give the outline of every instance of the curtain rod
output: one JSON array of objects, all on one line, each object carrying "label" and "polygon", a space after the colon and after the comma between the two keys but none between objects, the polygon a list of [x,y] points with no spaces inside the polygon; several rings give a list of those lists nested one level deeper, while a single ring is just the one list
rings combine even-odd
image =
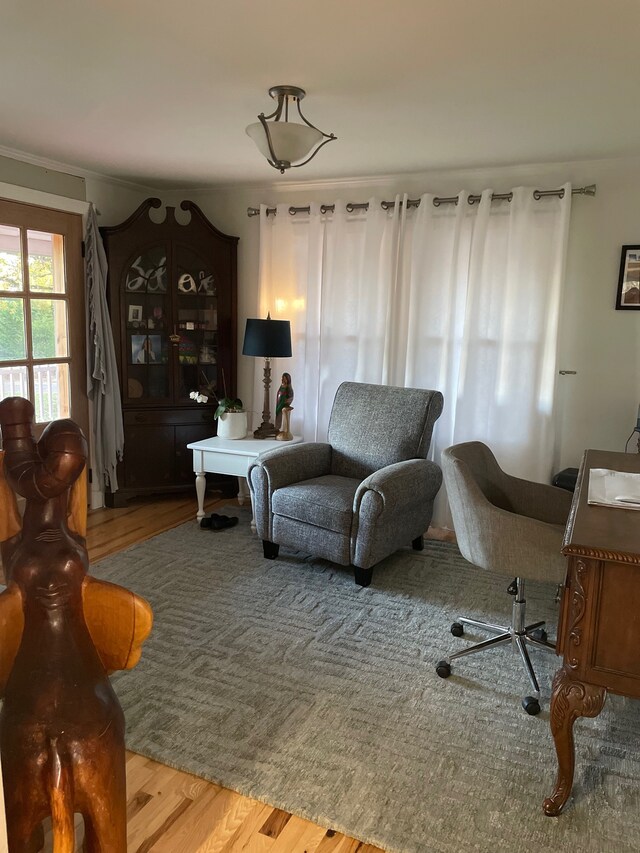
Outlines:
[{"label": "curtain rod", "polygon": [[[560,198],[564,197],[565,190],[563,188],[554,190],[533,190],[533,198],[538,200],[544,197],[556,196]],[[596,195],[596,184],[572,189],[572,195],[587,195],[592,197]],[[437,207],[443,204],[458,204],[458,196],[450,197],[434,197],[433,204]],[[348,202],[346,206],[347,213],[351,213],[357,210],[368,210],[370,203],[354,203]],[[290,216],[299,213],[310,213],[310,206],[303,206],[299,207],[289,206]],[[513,196],[512,192],[506,193],[493,193],[491,200],[506,200],[510,202]],[[335,204],[323,205],[319,206],[322,214],[334,212]],[[407,199],[407,208],[419,207],[421,199]],[[480,202],[482,195],[470,195],[467,200],[470,205]],[[382,200],[381,207],[385,210],[393,209],[395,202]],[[259,208],[247,207],[247,213],[249,217],[257,216],[260,212]],[[276,214],[276,208],[267,208],[267,215]]]}]

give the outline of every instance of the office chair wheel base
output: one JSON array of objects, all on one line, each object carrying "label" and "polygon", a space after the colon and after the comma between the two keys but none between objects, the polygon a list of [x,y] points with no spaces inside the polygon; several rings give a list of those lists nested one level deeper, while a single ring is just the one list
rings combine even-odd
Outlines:
[{"label": "office chair wheel base", "polygon": [[451,626],[451,633],[453,636],[460,637],[464,635],[464,626],[459,622],[454,622]]},{"label": "office chair wheel base", "polygon": [[449,677],[451,673],[451,668],[450,664],[446,661],[442,660],[436,666],[436,672],[439,677],[444,679]]},{"label": "office chair wheel base", "polygon": [[531,632],[530,636],[535,639],[543,643],[548,641],[548,637],[547,633],[544,628],[538,628]]},{"label": "office chair wheel base", "polygon": [[522,706],[526,713],[530,715],[535,715],[539,714],[541,710],[539,700],[535,697],[527,696],[522,699]]}]

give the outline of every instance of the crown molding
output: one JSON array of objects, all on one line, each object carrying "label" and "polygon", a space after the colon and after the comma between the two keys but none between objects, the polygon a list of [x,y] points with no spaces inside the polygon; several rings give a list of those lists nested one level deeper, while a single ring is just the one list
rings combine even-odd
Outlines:
[{"label": "crown molding", "polygon": [[262,181],[258,182],[228,181],[195,187],[191,186],[165,190],[178,193],[187,192],[193,193],[220,192],[236,192],[240,190],[250,192],[279,192],[286,193],[300,191],[326,190],[343,187],[347,189],[356,189],[362,186],[370,187],[374,183],[383,186],[397,183],[399,179],[424,179],[430,172],[426,170],[421,172],[411,173],[400,172],[391,174],[305,180],[299,181]]},{"label": "crown molding", "polygon": [[[553,171],[574,172],[578,170],[582,173],[588,172],[590,167],[597,171],[609,167],[619,167],[622,163],[640,164],[640,155],[625,154],[615,157],[591,157],[568,160],[558,160],[460,166],[433,167],[417,170],[360,176],[302,180],[228,181],[198,186],[185,186],[165,191],[180,193],[233,193],[242,192],[270,194],[274,196],[299,192],[352,190],[365,189],[370,192],[373,185],[382,190],[386,187],[396,187],[401,183],[424,183],[453,180],[461,187],[464,182],[482,181],[483,185],[494,179],[505,185],[512,180],[545,181],[545,174]],[[592,182],[587,173],[577,179],[586,183]]]},{"label": "crown molding", "polygon": [[640,156],[636,155],[527,163],[490,164],[461,167],[439,167],[389,173],[347,177],[322,178],[303,180],[266,180],[256,181],[228,180],[201,185],[168,186],[163,179],[156,185],[141,183],[90,170],[59,161],[0,145],[0,155],[22,162],[85,179],[91,179],[135,191],[141,191],[153,196],[175,194],[231,193],[243,192],[282,195],[299,192],[353,190],[365,188],[370,192],[373,184],[381,190],[389,186],[397,186],[399,182],[422,182],[455,177],[458,182],[475,179],[488,180],[494,174],[504,180],[512,176],[522,179],[529,175],[534,181],[543,172],[555,168],[574,169],[578,167],[617,165],[622,161],[640,162]]}]

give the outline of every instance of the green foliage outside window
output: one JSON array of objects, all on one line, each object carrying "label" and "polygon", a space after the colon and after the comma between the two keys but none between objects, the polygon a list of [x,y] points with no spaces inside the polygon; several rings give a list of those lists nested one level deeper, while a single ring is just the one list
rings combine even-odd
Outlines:
[{"label": "green foliage outside window", "polygon": [[13,291],[22,289],[22,279],[21,260],[20,256],[9,252],[0,252],[0,290],[9,290]]},{"label": "green foliage outside window", "polygon": [[13,299],[1,298],[0,303],[0,360],[12,360],[25,359],[26,355],[25,351],[23,309],[23,300],[19,298]]},{"label": "green foliage outside window", "polygon": [[[24,300],[16,295],[15,298],[0,298],[0,360],[17,360],[25,358],[24,326]],[[53,304],[40,302],[37,311],[32,312],[32,336],[33,348],[40,358],[55,357],[55,328]],[[29,275],[32,287],[40,292],[51,292],[53,279],[53,262],[50,256],[31,255],[29,259]],[[0,289],[14,292],[22,289],[21,261],[19,256],[9,252],[0,252]]]}]

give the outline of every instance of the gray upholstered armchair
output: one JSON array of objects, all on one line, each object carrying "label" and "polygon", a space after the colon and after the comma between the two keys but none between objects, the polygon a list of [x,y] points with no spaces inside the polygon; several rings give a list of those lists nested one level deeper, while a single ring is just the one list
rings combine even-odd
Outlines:
[{"label": "gray upholstered armchair", "polygon": [[423,548],[422,536],[430,524],[434,500],[442,481],[440,467],[426,459],[434,424],[443,409],[443,396],[437,391],[345,382],[337,390],[330,418],[327,443],[308,443],[280,448],[264,453],[250,466],[248,474],[257,531],[263,541],[265,557],[275,559],[281,544],[355,568],[355,582],[365,587],[370,583],[374,565],[400,547],[411,542],[416,551]]}]

